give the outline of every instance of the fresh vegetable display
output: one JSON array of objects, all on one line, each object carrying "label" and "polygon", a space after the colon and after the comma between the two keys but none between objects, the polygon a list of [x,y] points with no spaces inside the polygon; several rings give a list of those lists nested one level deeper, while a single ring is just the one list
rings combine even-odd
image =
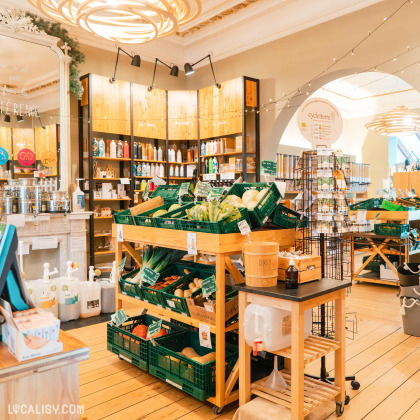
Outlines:
[{"label": "fresh vegetable display", "polygon": [[224,199],[223,203],[228,203],[234,206],[239,207],[246,207],[247,209],[252,211],[257,205],[269,190],[268,186],[259,191],[256,189],[251,189],[247,190],[243,193],[242,198],[235,195],[229,195]]},{"label": "fresh vegetable display", "polygon": [[186,347],[180,352],[178,352],[178,354],[184,356],[201,364],[205,364],[213,361],[217,358],[215,352],[211,352],[203,356],[201,356],[191,347]]},{"label": "fresh vegetable display", "polygon": [[188,288],[187,288],[185,283],[179,286],[173,291],[173,295],[177,296],[178,297],[184,297],[184,298],[189,296],[193,293],[201,288],[202,281],[203,280],[198,278],[194,278],[194,280],[188,284]]},{"label": "fresh vegetable display", "polygon": [[228,221],[232,221],[241,218],[241,214],[237,207],[228,202],[224,202],[220,203],[216,201],[212,201],[210,202],[203,202],[192,207],[186,210],[186,217],[191,220],[216,222],[227,219]]},{"label": "fresh vegetable display", "polygon": [[179,260],[188,253],[188,252],[179,250],[172,249],[149,245],[143,245],[143,259],[142,264],[139,271],[136,276],[132,278],[131,283],[139,283],[143,270],[147,267],[157,273],[160,273],[170,266],[173,263]]},{"label": "fresh vegetable display", "polygon": [[145,325],[138,325],[132,330],[132,334],[139,336],[141,338],[149,340],[151,338],[158,338],[158,337],[166,335],[166,330],[162,328],[155,334],[151,337],[147,338],[148,327]]},{"label": "fresh vegetable display", "polygon": [[[163,281],[161,281],[152,286],[150,286],[151,289],[160,290],[172,284],[181,278],[183,276],[177,275],[173,275],[163,279]],[[190,274],[188,270],[185,270],[186,274]]]}]

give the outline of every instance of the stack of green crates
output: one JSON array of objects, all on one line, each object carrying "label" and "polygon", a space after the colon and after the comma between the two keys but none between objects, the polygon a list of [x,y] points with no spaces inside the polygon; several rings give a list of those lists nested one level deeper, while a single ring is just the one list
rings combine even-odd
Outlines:
[{"label": "stack of green crates", "polygon": [[[159,197],[163,198],[165,204],[169,203],[172,204],[179,201],[178,195],[181,185],[179,184],[167,184],[165,185],[160,185],[150,194],[150,198]],[[190,191],[188,193],[182,196],[181,201],[184,202],[190,202],[194,199]]]},{"label": "stack of green crates", "polygon": [[114,223],[118,224],[133,225],[134,225],[133,217],[132,217],[130,209],[126,209],[128,210],[118,211],[113,211],[113,215]]},{"label": "stack of green crates", "polygon": [[[382,257],[378,255],[376,255],[367,265],[364,269],[370,271],[379,273],[380,271],[380,265],[386,265],[386,264]],[[387,256],[391,263],[394,263],[399,261],[399,260],[398,256],[393,255],[389,255]],[[370,257],[368,256],[364,256],[363,259],[363,263]]]},{"label": "stack of green crates", "polygon": [[[146,314],[130,318],[120,326],[116,326],[111,321],[107,325],[107,349],[112,352],[118,355],[123,359],[144,370],[148,371],[149,365],[149,354],[150,340],[142,338],[132,333],[133,329],[139,325],[145,325],[147,326],[158,321],[160,319]],[[162,328],[166,331],[166,335],[153,340],[158,344],[163,337],[175,337],[187,330],[183,327],[167,321],[162,321]]]}]

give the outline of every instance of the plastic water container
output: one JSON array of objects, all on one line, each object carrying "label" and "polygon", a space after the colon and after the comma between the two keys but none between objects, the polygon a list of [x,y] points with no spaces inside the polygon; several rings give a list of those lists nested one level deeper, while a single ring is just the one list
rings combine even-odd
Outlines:
[{"label": "plastic water container", "polygon": [[58,293],[58,317],[62,322],[66,322],[71,320],[75,320],[79,319],[80,315],[80,280],[75,277],[62,277],[55,279],[57,287]]},{"label": "plastic water container", "polygon": [[[284,310],[255,304],[251,304],[246,307],[244,317],[244,323],[245,339],[247,344],[255,348],[256,344],[262,346],[256,350],[278,351],[291,345],[291,334],[293,326],[291,322],[291,312]],[[306,339],[311,332],[312,326],[312,309],[305,310],[304,319],[304,338]]]},{"label": "plastic water container", "polygon": [[56,284],[53,280],[47,279],[49,280],[39,280],[33,282],[33,302],[35,306],[44,310],[53,313],[58,319],[58,293]]},{"label": "plastic water container", "polygon": [[34,288],[38,287],[37,286],[37,283],[41,282],[43,280],[26,280],[25,283],[26,288],[28,297],[29,297],[34,305],[35,305],[34,292]]},{"label": "plastic water container", "polygon": [[89,281],[82,281],[80,284],[80,318],[86,318],[98,315],[101,313],[101,286],[99,282],[94,281],[95,274],[94,271],[94,267],[91,266],[89,269]]},{"label": "plastic water container", "polygon": [[115,313],[115,282],[109,279],[100,279],[101,293],[101,313]]}]

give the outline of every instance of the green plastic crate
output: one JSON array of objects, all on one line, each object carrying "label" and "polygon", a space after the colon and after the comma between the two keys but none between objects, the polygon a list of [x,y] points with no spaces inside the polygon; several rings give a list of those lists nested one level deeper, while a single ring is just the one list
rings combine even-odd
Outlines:
[{"label": "green plastic crate", "polygon": [[274,214],[273,219],[273,223],[279,226],[287,229],[290,228],[303,228],[307,226],[308,222],[307,217],[280,204],[278,204],[276,209],[273,214]]},{"label": "green plastic crate", "polygon": [[155,222],[156,218],[152,218],[153,214],[159,210],[168,210],[171,205],[172,204],[165,204],[163,205],[139,214],[135,216],[134,217],[135,224],[138,226],[154,227],[158,227]]},{"label": "green plastic crate", "polygon": [[[158,196],[164,199],[165,204],[170,203],[178,202],[179,200],[178,193],[180,189],[180,184],[168,184],[164,185],[159,185],[150,195],[150,199]],[[193,195],[189,192],[180,198],[184,202],[188,202],[193,201]]]},{"label": "green plastic crate", "polygon": [[113,210],[113,215],[114,223],[119,224],[130,225],[134,225],[133,218],[129,209],[118,212],[114,211]]},{"label": "green plastic crate", "polygon": [[119,281],[121,292],[123,294],[134,297],[138,299],[141,299],[141,293],[140,289],[139,284],[130,282],[127,279],[132,277],[138,273],[140,269],[138,267],[137,269],[127,274],[121,276],[121,278]]},{"label": "green plastic crate", "polygon": [[[148,326],[153,323],[160,320],[157,318],[146,314],[130,318],[120,326],[116,326],[110,322],[107,325],[107,349],[112,352],[118,355],[123,359],[148,372],[149,358],[149,354],[150,340],[144,339],[136,335],[131,333],[137,325],[144,325]],[[162,320],[162,328],[166,330],[167,336],[175,336],[180,333],[186,331],[186,329],[178,325]],[[153,339],[158,343],[164,336]]]},{"label": "green plastic crate", "polygon": [[163,279],[172,275],[181,275],[182,277],[171,285],[164,288],[160,290],[155,289],[147,286],[147,283],[143,283],[143,285],[139,288],[141,291],[141,295],[142,299],[152,304],[162,306],[166,306],[164,301],[162,297],[162,293],[170,288],[174,284],[180,281],[188,279],[192,279],[195,272],[194,270],[190,270],[190,274],[185,274],[184,270],[185,268],[181,266],[173,265],[161,273],[159,278],[156,284],[163,280]]},{"label": "green plastic crate", "polygon": [[155,223],[155,227],[169,229],[179,229],[179,224],[178,226],[177,218],[186,216],[185,210],[193,205],[193,203],[188,203],[190,204],[185,204],[179,208],[165,214],[165,215],[155,218],[154,223]]},{"label": "green plastic crate", "polygon": [[383,199],[381,198],[371,198],[373,199],[369,199],[358,202],[354,204],[350,205],[350,210],[354,210],[363,209],[367,210],[374,209],[380,209]]},{"label": "green plastic crate", "polygon": [[[182,290],[186,290],[189,288],[189,284],[197,277],[203,280],[213,275],[210,271],[193,271],[191,275],[179,280],[168,287],[162,290],[161,296],[163,305],[168,309],[175,312],[190,316],[188,305],[185,297],[179,297],[174,295],[174,290],[180,287]],[[195,297],[202,293],[201,288],[196,291],[189,296]]]},{"label": "green plastic crate", "polygon": [[[197,332],[189,331],[172,336],[164,337],[160,339],[156,346],[149,346],[149,372],[155,376],[203,401],[215,395],[216,385],[216,362],[214,361],[205,364],[204,365],[177,353],[182,351],[185,347],[191,347],[201,356],[215,351],[215,338],[213,333],[211,337],[212,345],[212,349],[201,347],[199,341],[199,336]],[[225,378],[227,379],[235,364],[238,358],[238,347],[227,342],[225,344]]]},{"label": "green plastic crate", "polygon": [[[364,269],[367,270],[379,273],[380,271],[380,266],[386,264],[382,257],[380,256],[375,256],[367,265]],[[392,255],[388,255],[388,259],[389,259],[391,263],[398,262],[399,260],[398,256]],[[363,263],[370,257],[368,256],[364,256],[363,259]]]},{"label": "green plastic crate", "polygon": [[379,223],[381,224],[375,224],[374,227],[374,233],[378,235],[397,236],[401,238],[408,238],[410,230],[410,225],[408,224],[385,223],[384,223]]},{"label": "green plastic crate", "polygon": [[282,198],[277,186],[272,182],[271,186],[265,183],[235,183],[228,191],[221,201],[225,200],[227,196],[232,195],[242,197],[246,190],[255,189],[259,191],[265,188],[269,187],[269,191],[264,196],[253,210],[249,211],[251,224],[252,228],[258,228],[263,226],[279,204]]},{"label": "green plastic crate", "polygon": [[178,262],[174,264],[176,265],[192,269],[193,270],[197,270],[210,272],[211,274],[215,274],[216,266],[213,264],[209,264],[197,263],[193,261],[181,260]]}]

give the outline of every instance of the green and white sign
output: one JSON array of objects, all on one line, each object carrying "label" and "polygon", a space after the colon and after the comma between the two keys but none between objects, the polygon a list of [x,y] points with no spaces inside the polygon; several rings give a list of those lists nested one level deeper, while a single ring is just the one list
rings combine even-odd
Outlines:
[{"label": "green and white sign", "polygon": [[195,193],[194,193],[196,197],[207,197],[211,189],[211,185],[208,183],[199,181],[196,186]]},{"label": "green and white sign", "polygon": [[118,272],[120,272],[124,269],[126,261],[126,257],[124,257],[118,264]]},{"label": "green and white sign", "polygon": [[277,161],[263,160],[261,162],[261,174],[264,175],[277,175]]},{"label": "green and white sign", "polygon": [[147,334],[146,338],[148,339],[148,338],[152,337],[159,332],[162,326],[162,320],[161,320],[149,325]]},{"label": "green and white sign", "polygon": [[215,187],[211,189],[207,197],[208,200],[219,200],[220,198],[223,194],[225,190],[225,188],[223,187]]},{"label": "green and white sign", "polygon": [[114,324],[118,326],[124,323],[128,318],[123,309],[121,309],[115,313],[112,316],[111,314],[111,319]]},{"label": "green and white sign", "polygon": [[141,273],[140,278],[145,282],[149,283],[150,285],[154,285],[157,281],[159,277],[160,274],[154,271],[148,267],[145,267]]},{"label": "green and white sign", "polygon": [[146,200],[148,199],[150,187],[150,182],[148,181],[146,185],[145,189],[142,195],[143,200],[147,201]]},{"label": "green and white sign", "polygon": [[203,279],[202,284],[202,292],[204,297],[207,297],[213,293],[217,291],[217,287],[216,282],[215,275],[213,275],[205,279]]},{"label": "green and white sign", "polygon": [[178,197],[182,197],[183,195],[188,194],[189,189],[190,185],[189,181],[184,183],[181,183],[180,188],[178,192]]}]

